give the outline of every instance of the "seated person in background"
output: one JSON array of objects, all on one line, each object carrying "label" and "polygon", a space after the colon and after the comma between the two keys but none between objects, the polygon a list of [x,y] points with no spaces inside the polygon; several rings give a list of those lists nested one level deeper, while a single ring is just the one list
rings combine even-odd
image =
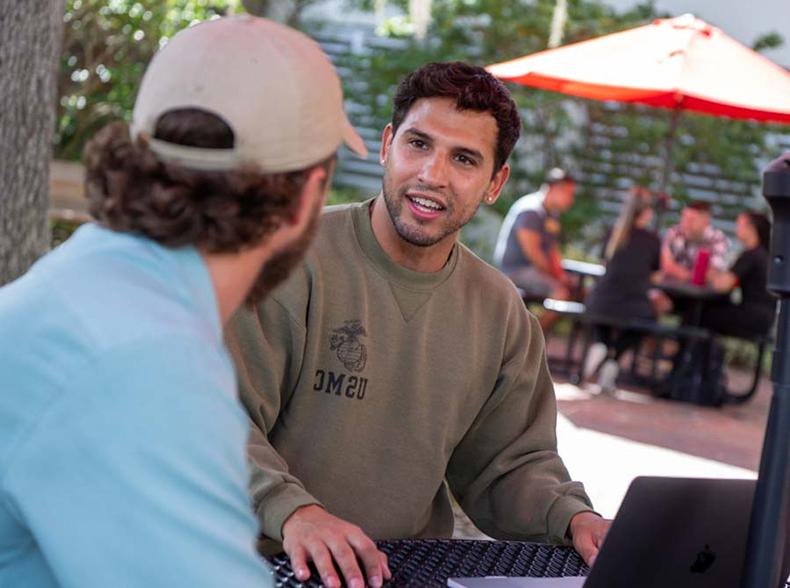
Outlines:
[{"label": "seated person in background", "polygon": [[[501,227],[494,254],[494,262],[528,297],[543,298],[569,299],[569,280],[562,267],[558,244],[560,233],[560,215],[573,205],[576,186],[574,177],[557,167],[547,173],[544,184],[537,192],[523,196],[512,205]],[[557,318],[555,313],[544,313],[539,320],[544,331],[550,328]]]},{"label": "seated person in background", "polygon": [[[341,85],[329,60],[311,39],[282,25],[249,16],[213,20],[179,32],[153,59],[146,72],[134,108],[132,129],[118,121],[101,130],[86,146],[86,193],[97,224],[85,224],[64,244],[41,259],[23,277],[0,289],[0,370],[0,587],[273,587],[274,580],[255,549],[258,526],[248,504],[246,446],[250,426],[238,399],[233,367],[222,337],[222,325],[246,298],[251,305],[286,276],[306,248],[329,184],[336,151],[343,137],[362,142],[344,122]],[[318,113],[331,122],[319,128],[304,122]],[[281,71],[301,70],[283,90]]]},{"label": "seated person in background", "polygon": [[687,204],[682,210],[679,224],[668,229],[664,237],[661,253],[661,270],[664,277],[685,282],[690,281],[699,250],[705,249],[710,253],[709,268],[723,272],[727,267],[727,256],[729,249],[729,241],[724,233],[711,225],[710,203],[694,201]]},{"label": "seated person in background", "polygon": [[[637,186],[630,189],[626,195],[620,214],[605,243],[604,254],[606,273],[596,283],[584,302],[588,313],[626,320],[633,319],[654,319],[657,314],[648,293],[651,283],[651,276],[659,270],[661,243],[659,237],[649,227],[653,217],[655,201],[653,194],[645,188]],[[623,352],[639,343],[641,336],[638,332],[607,326],[597,326],[595,330],[596,343],[590,347],[583,371],[585,379],[590,377],[599,369],[598,382],[602,391],[612,390],[619,371],[618,360]]]},{"label": "seated person in background", "polygon": [[266,536],[282,542],[300,581],[310,576],[308,561],[313,560],[325,585],[338,587],[341,573],[349,586],[362,586],[363,574],[372,586],[381,586],[380,555],[370,538],[451,537],[454,528],[450,492],[481,530],[495,538],[571,542],[587,561],[594,558],[609,523],[595,514],[581,484],[571,480],[556,447],[556,400],[546,363],[543,334],[508,280],[457,241],[458,234],[482,203],[493,204],[509,174],[507,160],[520,132],[518,109],[503,84],[480,67],[458,62],[428,64],[408,75],[396,90],[392,120],[383,131],[380,156],[384,171],[381,193],[369,201],[327,209],[317,239],[299,270],[263,304],[236,314],[228,336],[239,371],[241,395],[254,425],[250,443],[253,506]]},{"label": "seated person in background", "polygon": [[765,214],[754,212],[743,212],[736,218],[736,236],[745,248],[730,270],[722,272],[711,269],[708,273],[708,281],[714,288],[723,292],[729,292],[739,286],[741,291],[741,300],[739,304],[735,304],[728,299],[707,304],[702,308],[701,325],[721,334],[745,338],[768,333],[773,325],[776,313],[776,298],[769,293],[766,287],[769,258],[771,224]]}]

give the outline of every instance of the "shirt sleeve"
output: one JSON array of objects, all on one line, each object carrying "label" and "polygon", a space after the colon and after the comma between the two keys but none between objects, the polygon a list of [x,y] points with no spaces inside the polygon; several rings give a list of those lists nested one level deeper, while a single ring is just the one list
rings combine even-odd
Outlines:
[{"label": "shirt sleeve", "polygon": [[200,341],[147,341],[115,349],[89,361],[21,443],[5,478],[9,508],[32,534],[60,587],[274,586],[271,574],[254,549],[257,529],[246,491],[247,472],[244,451],[248,427],[234,392],[232,372],[227,356],[218,356],[215,342],[211,353],[202,350]]},{"label": "shirt sleeve", "polygon": [[525,229],[538,232],[543,232],[543,228],[544,220],[536,210],[527,210],[518,215],[515,222],[515,226],[520,229]]},{"label": "shirt sleeve", "polygon": [[678,230],[676,226],[672,226],[666,230],[661,245],[667,248],[674,259],[677,254],[677,247],[676,243],[679,237]]},{"label": "shirt sleeve", "polygon": [[664,234],[662,241],[662,245],[667,246],[669,245],[671,241],[675,238],[677,231],[676,227],[672,226],[667,229]]},{"label": "shirt sleeve", "polygon": [[728,262],[727,258],[729,251],[729,241],[725,234],[717,228],[711,241],[710,262],[711,267],[719,271],[725,271],[728,266]]},{"label": "shirt sleeve", "polygon": [[[274,294],[253,310],[242,308],[229,323],[226,338],[236,365],[240,396],[252,423],[248,449],[249,463],[251,471],[250,489],[254,511],[257,515],[263,535],[282,542],[282,524],[298,507],[321,503],[307,491],[301,481],[289,472],[288,465],[269,442],[268,435],[275,425],[281,409],[291,396],[301,368],[305,341],[305,328],[280,301]],[[290,287],[296,280],[290,279],[277,294],[292,302],[300,298],[298,287],[291,295]]]},{"label": "shirt sleeve", "polygon": [[463,509],[481,530],[498,539],[568,542],[567,530],[571,519],[578,512],[594,510],[581,483],[571,481],[566,468],[557,452],[556,427],[556,401],[546,362],[543,336],[536,319],[521,309],[514,311],[523,315],[515,320],[506,355],[494,390],[470,429],[456,448],[451,458],[447,475],[448,483]]}]

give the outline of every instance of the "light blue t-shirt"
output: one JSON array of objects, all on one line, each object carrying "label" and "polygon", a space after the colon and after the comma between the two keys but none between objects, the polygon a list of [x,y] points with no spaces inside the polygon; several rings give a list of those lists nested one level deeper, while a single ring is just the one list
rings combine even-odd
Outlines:
[{"label": "light blue t-shirt", "polygon": [[40,260],[27,274],[0,291],[0,587],[29,587],[259,587],[272,585],[270,573],[254,549],[257,527],[249,505],[245,453],[248,424],[236,396],[235,374],[223,343],[216,299],[205,264],[195,248],[168,249],[141,238],[90,225],[82,227],[68,242]]}]

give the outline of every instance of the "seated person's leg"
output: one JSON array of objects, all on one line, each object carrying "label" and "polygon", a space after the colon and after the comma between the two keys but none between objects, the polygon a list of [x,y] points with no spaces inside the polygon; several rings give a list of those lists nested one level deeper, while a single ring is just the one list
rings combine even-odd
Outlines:
[{"label": "seated person's leg", "polygon": [[609,392],[614,390],[617,377],[619,376],[620,367],[618,362],[623,353],[629,349],[637,347],[642,337],[641,333],[626,329],[612,328],[609,333],[607,358],[601,364],[599,371],[598,383],[602,392]]},{"label": "seated person's leg", "polygon": [[569,289],[563,285],[557,284],[555,288],[551,291],[551,297],[556,299],[563,300],[570,300],[571,298]]},{"label": "seated person's leg", "polygon": [[[523,290],[526,298],[540,300],[551,297],[556,299],[565,300],[569,299],[568,289],[561,285],[557,280],[533,267],[527,267],[505,272],[514,284]],[[559,317],[557,313],[547,311],[540,314],[539,321],[544,333],[548,332]]]},{"label": "seated person's leg", "polygon": [[595,342],[588,349],[584,364],[582,371],[583,377],[586,380],[590,379],[598,370],[602,364],[607,358],[610,352],[610,346],[612,339],[612,331],[611,327],[604,325],[595,325],[593,334]]},{"label": "seated person's leg", "polygon": [[[544,311],[539,318],[539,322],[544,333],[548,333],[561,315],[555,312],[549,311]],[[554,280],[555,284],[553,288],[550,292],[549,297],[560,300],[570,300],[569,290]],[[545,284],[549,286],[553,278],[547,278]]]},{"label": "seated person's leg", "polygon": [[[517,286],[522,289],[529,298],[542,299],[550,297],[555,298],[554,293],[562,293],[563,288],[558,281],[533,267],[522,267],[505,273],[510,280]],[[567,296],[559,299],[567,299]]]},{"label": "seated person's leg", "polygon": [[614,359],[619,360],[623,353],[631,349],[637,348],[643,338],[643,334],[637,331],[626,329],[618,329],[614,335],[611,345],[614,349]]}]

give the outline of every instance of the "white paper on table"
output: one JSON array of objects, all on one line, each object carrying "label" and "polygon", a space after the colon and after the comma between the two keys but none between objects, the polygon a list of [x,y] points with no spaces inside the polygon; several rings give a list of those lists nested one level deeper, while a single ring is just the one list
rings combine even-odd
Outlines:
[{"label": "white paper on table", "polygon": [[448,587],[453,588],[582,588],[586,579],[585,577],[538,578],[489,576],[490,577],[460,578],[450,578],[447,582]]}]

